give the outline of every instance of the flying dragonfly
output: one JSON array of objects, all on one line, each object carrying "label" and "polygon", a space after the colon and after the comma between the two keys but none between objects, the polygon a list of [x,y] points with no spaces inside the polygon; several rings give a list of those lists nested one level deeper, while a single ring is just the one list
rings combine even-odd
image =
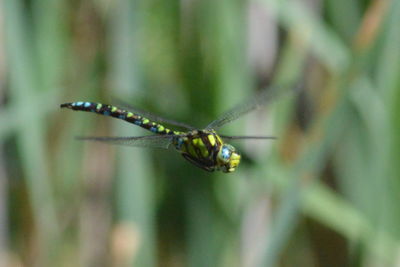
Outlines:
[{"label": "flying dragonfly", "polygon": [[[143,147],[168,148],[172,145],[184,158],[196,166],[210,172],[217,170],[226,173],[234,172],[240,163],[241,156],[234,146],[230,145],[226,141],[241,139],[245,140],[248,139],[272,140],[277,138],[273,136],[230,136],[218,134],[216,130],[222,126],[233,121],[246,114],[264,105],[281,93],[278,90],[271,89],[262,92],[255,97],[246,102],[236,106],[224,113],[218,118],[210,123],[204,129],[197,129],[187,124],[159,117],[147,112],[138,111],[132,108],[124,108],[98,103],[81,101],[61,104],[60,107],[80,111],[92,112],[100,115],[109,116],[123,120],[136,125],[152,132],[154,135],[127,137],[78,137],[78,139],[138,147]],[[166,127],[161,123],[166,123],[187,129],[187,131],[177,131]]]}]

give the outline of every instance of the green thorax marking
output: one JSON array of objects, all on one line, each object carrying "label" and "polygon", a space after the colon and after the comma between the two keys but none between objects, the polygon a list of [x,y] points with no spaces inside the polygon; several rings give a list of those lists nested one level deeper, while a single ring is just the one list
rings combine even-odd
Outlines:
[{"label": "green thorax marking", "polygon": [[215,167],[216,163],[216,158],[219,151],[223,143],[221,139],[214,130],[194,130],[186,133],[185,136],[174,138],[174,145],[177,150],[181,152],[184,157],[196,165],[200,165],[207,168],[211,168]]}]

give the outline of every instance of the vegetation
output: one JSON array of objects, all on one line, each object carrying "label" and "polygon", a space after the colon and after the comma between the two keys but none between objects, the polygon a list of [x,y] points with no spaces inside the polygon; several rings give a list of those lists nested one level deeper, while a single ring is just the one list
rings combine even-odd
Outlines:
[{"label": "vegetation", "polygon": [[[325,0],[317,1],[261,0],[248,1],[100,0],[4,0],[0,6],[0,95],[0,266],[359,266],[394,266],[399,263],[400,233],[400,75],[400,0]],[[261,109],[221,129],[222,133],[236,135],[273,135],[279,138],[275,141],[238,141],[244,160],[234,174],[208,173],[189,164],[173,151],[109,146],[97,143],[76,141],[73,136],[132,136],[145,134],[142,129],[120,121],[85,113],[69,112],[59,109],[59,104],[71,101],[92,101],[117,104],[119,99],[141,109],[200,127],[211,121],[225,110],[274,84],[286,83],[298,79],[303,85],[300,94],[286,94]]]}]

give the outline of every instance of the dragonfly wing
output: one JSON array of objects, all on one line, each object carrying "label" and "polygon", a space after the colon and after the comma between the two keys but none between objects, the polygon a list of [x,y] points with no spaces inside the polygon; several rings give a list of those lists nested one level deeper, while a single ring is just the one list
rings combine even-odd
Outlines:
[{"label": "dragonfly wing", "polygon": [[260,107],[265,105],[269,102],[277,97],[289,92],[293,91],[297,91],[300,86],[296,86],[295,89],[288,90],[285,86],[282,91],[282,86],[277,87],[271,87],[261,92],[251,99],[244,103],[240,104],[236,106],[224,113],[220,117],[209,124],[205,129],[216,129],[234,120]]},{"label": "dragonfly wing", "polygon": [[101,142],[111,144],[129,146],[138,147],[142,147],[161,148],[168,149],[168,148],[172,142],[173,136],[165,135],[152,135],[148,136],[128,137],[75,137],[79,140],[90,141]]},{"label": "dragonfly wing", "polygon": [[234,140],[246,139],[251,140],[251,139],[256,140],[274,140],[278,138],[274,136],[230,136],[220,135],[223,139]]},{"label": "dragonfly wing", "polygon": [[185,123],[179,122],[161,117],[157,115],[150,113],[150,112],[139,109],[136,108],[127,103],[126,102],[119,99],[114,100],[123,108],[134,113],[141,115],[151,120],[161,123],[167,123],[176,126],[192,130],[196,129],[192,126]]}]

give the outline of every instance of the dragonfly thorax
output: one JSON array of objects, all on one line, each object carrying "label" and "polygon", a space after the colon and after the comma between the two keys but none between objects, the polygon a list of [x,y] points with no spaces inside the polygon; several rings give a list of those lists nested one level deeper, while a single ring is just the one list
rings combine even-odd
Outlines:
[{"label": "dragonfly thorax", "polygon": [[233,172],[240,162],[240,155],[233,146],[224,143],[218,134],[213,130],[194,130],[182,135],[178,135],[174,138],[173,143],[175,147],[182,155],[186,159],[197,166],[208,171],[220,170],[224,172]]}]

